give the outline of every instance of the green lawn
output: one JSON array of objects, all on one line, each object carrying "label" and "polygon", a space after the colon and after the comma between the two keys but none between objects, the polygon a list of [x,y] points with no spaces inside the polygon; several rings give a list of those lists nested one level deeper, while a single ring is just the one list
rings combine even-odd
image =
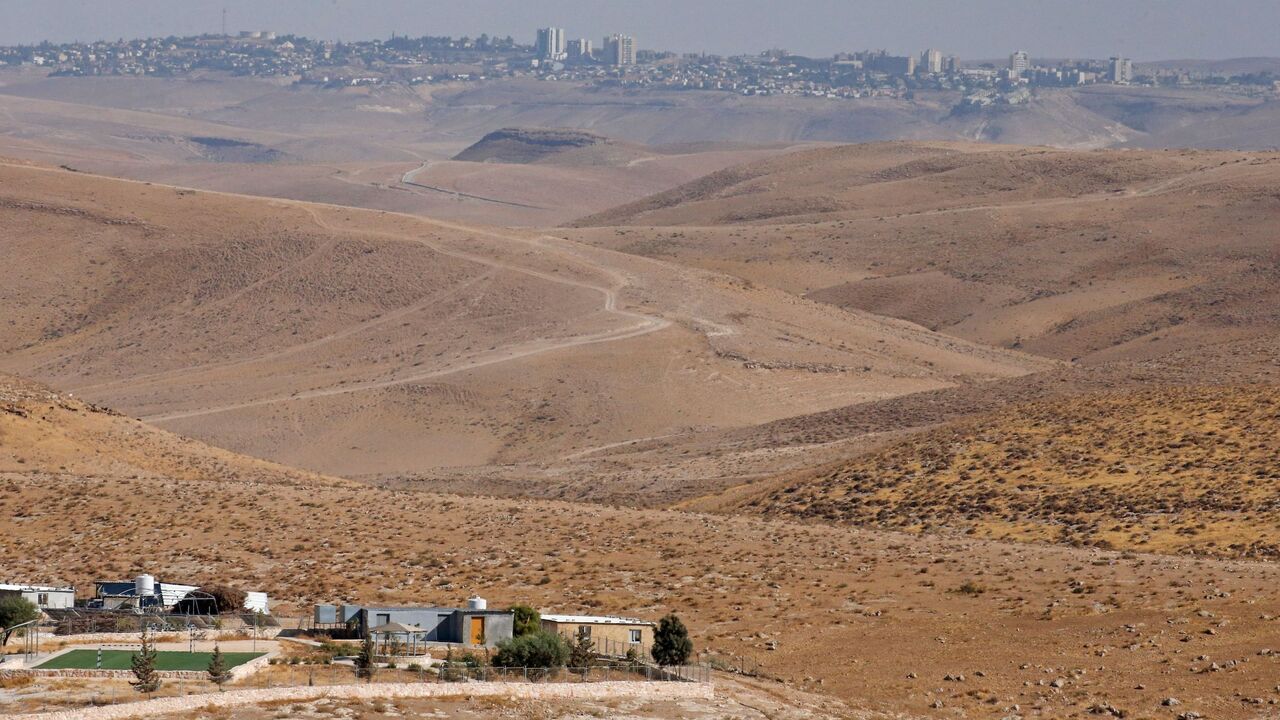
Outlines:
[{"label": "green lawn", "polygon": [[[205,652],[158,651],[156,659],[156,669],[160,671],[206,670],[213,654]],[[77,649],[55,657],[37,666],[36,669],[95,669],[97,665],[97,649]],[[103,650],[101,668],[105,670],[127,670],[131,668],[131,663],[134,652],[127,650]],[[240,665],[265,654],[249,652],[223,652],[224,664],[229,668]]]}]

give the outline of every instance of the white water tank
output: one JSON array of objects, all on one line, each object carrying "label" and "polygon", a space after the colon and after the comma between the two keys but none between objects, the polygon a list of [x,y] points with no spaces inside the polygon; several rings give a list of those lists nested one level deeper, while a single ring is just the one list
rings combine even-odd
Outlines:
[{"label": "white water tank", "polygon": [[148,574],[140,574],[135,579],[135,595],[140,597],[147,596],[153,596],[155,593],[155,581],[154,577]]},{"label": "white water tank", "polygon": [[487,609],[487,601],[483,598],[477,595],[478,596],[473,596],[468,599],[467,604],[468,610],[478,611]]}]

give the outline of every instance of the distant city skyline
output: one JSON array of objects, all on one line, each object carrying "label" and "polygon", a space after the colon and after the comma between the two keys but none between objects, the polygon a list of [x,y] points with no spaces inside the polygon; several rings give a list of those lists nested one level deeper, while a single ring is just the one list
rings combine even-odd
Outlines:
[{"label": "distant city skyline", "polygon": [[751,53],[778,46],[813,57],[862,48],[884,48],[896,53],[917,53],[928,47],[969,59],[1001,59],[1016,49],[1026,49],[1032,57],[1132,57],[1135,61],[1279,56],[1280,3],[1269,0],[1165,0],[1159,2],[1080,0],[971,0],[961,3],[926,0],[650,0],[644,3],[602,2],[598,0],[455,1],[415,0],[97,0],[0,0],[0,45],[219,33],[225,7],[228,31],[271,30],[317,38],[357,40],[403,35],[508,35],[532,45],[536,27],[564,27],[568,38],[598,38],[618,33],[637,36],[639,48],[723,54]]}]

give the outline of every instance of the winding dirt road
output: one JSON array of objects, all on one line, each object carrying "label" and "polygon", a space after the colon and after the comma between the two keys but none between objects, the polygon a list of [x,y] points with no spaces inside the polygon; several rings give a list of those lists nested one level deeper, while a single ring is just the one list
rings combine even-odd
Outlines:
[{"label": "winding dirt road", "polygon": [[[440,254],[498,269],[522,274],[545,281],[594,291],[601,295],[603,312],[633,321],[619,328],[565,338],[543,339],[519,343],[477,354],[464,362],[447,367],[382,379],[322,388],[222,405],[147,416],[143,420],[156,423],[264,406],[296,400],[325,397],[374,390],[427,380],[573,347],[629,339],[661,330],[673,325],[668,319],[618,308],[618,293],[629,281],[621,272],[601,265],[567,247],[564,240],[548,236],[528,238],[521,235],[414,216],[404,216],[429,225],[504,241],[532,245],[542,250],[553,252],[611,278],[612,285],[598,285],[448,247],[415,235],[335,226],[324,218],[316,205],[298,203],[320,227],[333,232],[379,237],[422,244]],[[380,324],[405,313],[409,309],[400,309],[363,324],[301,345],[276,351],[267,355],[215,366],[225,367],[249,364],[311,349],[323,343],[349,336],[373,323]],[[190,367],[116,384],[115,387],[129,387],[137,382],[177,376],[201,367]]]}]

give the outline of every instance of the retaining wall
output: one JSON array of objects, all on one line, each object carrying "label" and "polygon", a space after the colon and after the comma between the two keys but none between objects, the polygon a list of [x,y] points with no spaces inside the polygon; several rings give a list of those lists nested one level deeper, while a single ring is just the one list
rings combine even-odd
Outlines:
[{"label": "retaining wall", "polygon": [[117,720],[171,713],[187,713],[207,707],[225,707],[269,702],[307,701],[323,698],[346,699],[371,699],[469,697],[504,697],[541,700],[568,699],[603,700],[622,698],[647,700],[694,699],[711,699],[713,695],[712,683],[672,682],[638,682],[610,681],[586,683],[503,683],[499,682],[370,684],[314,687],[308,686],[243,690],[165,698],[115,705],[24,715],[8,716],[16,720]]}]

